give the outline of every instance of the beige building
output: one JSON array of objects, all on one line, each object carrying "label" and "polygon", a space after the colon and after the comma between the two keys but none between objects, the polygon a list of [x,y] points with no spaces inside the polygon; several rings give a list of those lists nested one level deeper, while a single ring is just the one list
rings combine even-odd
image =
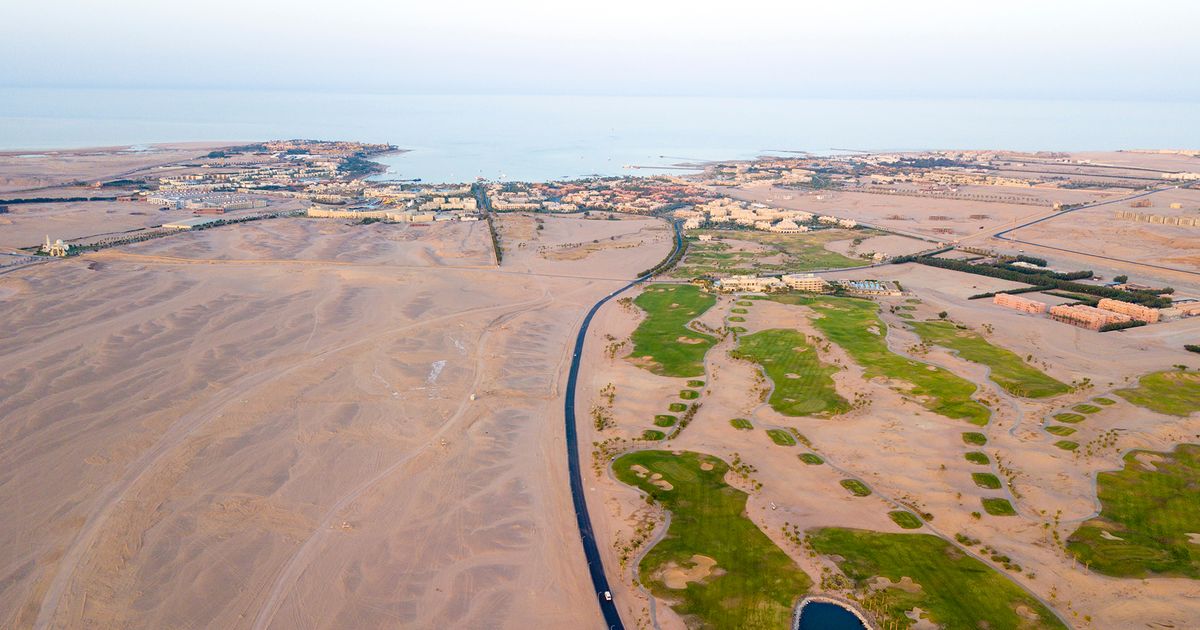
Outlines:
[{"label": "beige building", "polygon": [[993,303],[1000,306],[1031,314],[1041,314],[1046,312],[1047,305],[1042,302],[1004,293],[998,293],[993,298]]},{"label": "beige building", "polygon": [[1127,315],[1135,319],[1149,323],[1154,323],[1158,322],[1160,318],[1160,314],[1158,310],[1153,308],[1107,298],[1103,298],[1098,303],[1098,308],[1105,310]]},{"label": "beige building", "polygon": [[1093,330],[1097,330],[1106,325],[1114,323],[1123,323],[1133,320],[1130,316],[1085,305],[1059,305],[1049,308],[1050,317],[1055,320]]},{"label": "beige building", "polygon": [[799,291],[814,292],[823,292],[827,286],[827,282],[823,279],[812,274],[789,274],[782,276],[781,280],[788,288]]},{"label": "beige building", "polygon": [[732,277],[722,278],[717,281],[717,288],[722,291],[733,291],[766,292],[783,289],[786,286],[783,281],[775,277],[739,276],[730,276]]}]

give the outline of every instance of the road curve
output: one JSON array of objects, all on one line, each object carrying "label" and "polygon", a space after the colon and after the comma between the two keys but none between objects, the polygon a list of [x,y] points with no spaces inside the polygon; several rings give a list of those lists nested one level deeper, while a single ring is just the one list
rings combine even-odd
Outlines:
[{"label": "road curve", "polygon": [[[589,516],[584,490],[578,446],[578,437],[576,428],[575,399],[576,387],[586,335],[593,317],[603,305],[616,296],[651,277],[647,275],[638,278],[605,296],[592,306],[583,320],[577,335],[566,386],[564,407],[566,443],[571,492],[580,535],[597,599],[607,627],[611,630],[625,630],[614,600],[606,598],[604,594],[611,592]],[[675,224],[675,243],[671,256],[682,246],[682,235],[679,226]]]}]

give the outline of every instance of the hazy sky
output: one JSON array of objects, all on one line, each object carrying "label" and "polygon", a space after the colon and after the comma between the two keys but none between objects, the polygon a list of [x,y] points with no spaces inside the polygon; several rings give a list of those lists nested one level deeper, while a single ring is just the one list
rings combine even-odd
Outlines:
[{"label": "hazy sky", "polygon": [[822,97],[884,96],[1200,100],[1200,3],[1183,0],[892,1],[634,0],[432,0],[204,0],[196,3],[165,0],[0,0],[0,86],[143,87],[254,87],[374,92],[767,95]]}]

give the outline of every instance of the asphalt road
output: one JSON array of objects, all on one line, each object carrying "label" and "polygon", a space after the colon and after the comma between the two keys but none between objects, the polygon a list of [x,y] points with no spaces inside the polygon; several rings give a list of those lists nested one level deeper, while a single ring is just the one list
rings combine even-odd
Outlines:
[{"label": "asphalt road", "polygon": [[[567,383],[564,407],[566,441],[571,492],[581,539],[597,599],[607,627],[613,630],[624,630],[615,601],[606,599],[603,594],[611,591],[605,572],[589,516],[584,489],[578,445],[575,408],[576,386],[585,339],[593,317],[606,302],[632,287],[647,280],[650,276],[643,276],[603,297],[589,311],[582,322],[576,340]],[[675,225],[675,252],[682,246],[682,232]]]}]

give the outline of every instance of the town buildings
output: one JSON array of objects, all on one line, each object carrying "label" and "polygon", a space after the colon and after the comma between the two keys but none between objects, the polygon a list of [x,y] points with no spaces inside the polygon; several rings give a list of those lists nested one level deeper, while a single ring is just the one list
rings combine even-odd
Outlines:
[{"label": "town buildings", "polygon": [[1093,330],[1099,330],[1106,325],[1131,321],[1133,318],[1127,315],[1086,305],[1078,304],[1074,305],[1059,305],[1049,308],[1049,315],[1053,320]]},{"label": "town buildings", "polygon": [[1156,309],[1137,304],[1130,303],[1106,298],[1101,298],[1096,306],[1101,309],[1129,316],[1134,319],[1148,323],[1155,323],[1159,321],[1160,317],[1160,312]]},{"label": "town buildings", "polygon": [[1018,296],[1005,293],[997,293],[993,298],[993,303],[1000,306],[1031,314],[1041,314],[1046,312],[1047,306],[1045,303]]}]

